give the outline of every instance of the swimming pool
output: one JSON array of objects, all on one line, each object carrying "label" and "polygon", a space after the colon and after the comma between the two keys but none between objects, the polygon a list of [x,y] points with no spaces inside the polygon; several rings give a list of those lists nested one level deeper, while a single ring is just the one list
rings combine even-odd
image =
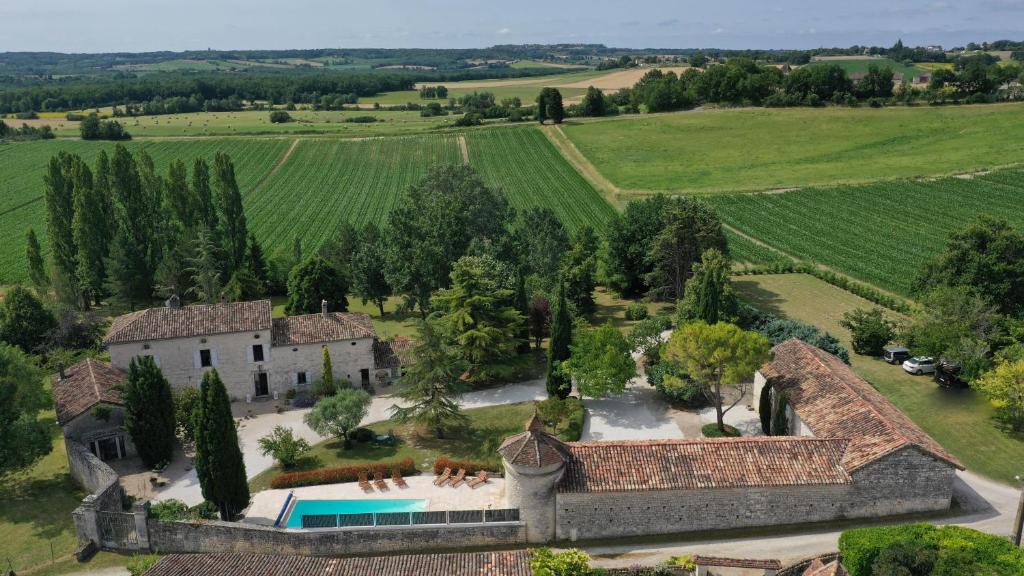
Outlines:
[{"label": "swimming pool", "polygon": [[297,500],[290,511],[285,527],[294,528],[302,528],[302,516],[313,516],[349,514],[383,513],[402,512],[422,512],[427,510],[427,499],[367,499],[365,500]]}]

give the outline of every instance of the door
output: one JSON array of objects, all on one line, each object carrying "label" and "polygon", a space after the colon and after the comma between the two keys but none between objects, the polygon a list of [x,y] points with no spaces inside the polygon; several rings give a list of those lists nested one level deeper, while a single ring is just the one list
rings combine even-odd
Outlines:
[{"label": "door", "polygon": [[364,389],[370,388],[370,382],[369,369],[361,369],[360,372],[361,380],[361,384]]},{"label": "door", "polygon": [[117,437],[109,437],[97,441],[98,455],[100,459],[105,461],[119,459],[121,456]]},{"label": "door", "polygon": [[254,374],[255,396],[265,396],[269,395],[269,387],[268,372],[258,372]]}]

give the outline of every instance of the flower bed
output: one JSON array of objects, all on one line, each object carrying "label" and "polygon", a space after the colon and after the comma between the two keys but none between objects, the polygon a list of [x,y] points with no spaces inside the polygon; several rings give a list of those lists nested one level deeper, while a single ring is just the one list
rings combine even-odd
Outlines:
[{"label": "flower bed", "polygon": [[270,483],[271,488],[280,489],[357,481],[361,472],[371,476],[378,471],[389,477],[393,470],[397,469],[404,475],[411,475],[419,473],[412,458],[407,458],[402,460],[390,462],[371,463],[333,468],[328,468],[299,472],[281,474],[273,478]]}]

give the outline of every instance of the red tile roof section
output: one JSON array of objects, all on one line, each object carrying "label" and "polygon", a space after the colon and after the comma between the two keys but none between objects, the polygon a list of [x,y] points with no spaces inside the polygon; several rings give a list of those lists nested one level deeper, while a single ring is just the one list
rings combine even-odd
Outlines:
[{"label": "red tile roof section", "polygon": [[326,315],[320,314],[312,314],[273,319],[272,346],[286,346],[304,344],[333,342],[352,339],[375,338],[376,334],[370,316],[362,313],[333,312]]},{"label": "red tile roof section", "polygon": [[375,365],[376,369],[391,368],[396,368],[409,363],[411,358],[412,341],[405,337],[397,336],[390,340],[376,340],[373,345],[373,349]]},{"label": "red tile roof section", "polygon": [[156,565],[146,572],[146,576],[394,576],[531,576],[528,551],[519,551],[410,555],[354,558],[340,558],[239,554],[172,554],[164,557]]},{"label": "red tile roof section", "polygon": [[115,388],[123,381],[125,374],[109,363],[89,358],[65,369],[65,379],[58,374],[53,377],[53,394],[58,421],[63,425],[100,403],[122,405],[121,393]]},{"label": "red tile roof section", "polygon": [[760,370],[763,376],[787,391],[788,401],[802,421],[809,427],[815,436],[827,438],[849,438],[850,442],[843,463],[848,471],[853,471],[907,446],[913,446],[928,454],[963,470],[962,464],[875,389],[835,356],[796,339],[790,339],[773,347],[774,359]]},{"label": "red tile roof section", "polygon": [[751,438],[638,441],[586,442],[567,443],[569,458],[558,488],[562,493],[666,490],[679,490],[804,485],[842,485],[852,481],[841,464],[848,440],[798,437]]},{"label": "red tile roof section", "polygon": [[782,566],[780,561],[776,559],[764,559],[766,560],[752,559],[728,558],[704,556],[696,555],[693,559],[695,563],[700,566],[721,567],[742,568],[772,570],[779,570]]},{"label": "red tile roof section", "polygon": [[848,572],[842,564],[837,560],[825,565],[821,565],[820,561],[818,561],[818,567],[813,565],[804,572],[803,576],[848,576]]},{"label": "red tile roof section", "polygon": [[[498,451],[505,461],[515,465],[539,468],[565,462],[567,457],[567,445],[551,435],[535,428],[505,439]],[[533,418],[529,423],[533,424]]]},{"label": "red tile roof section", "polygon": [[271,304],[269,300],[260,301],[183,306],[178,308],[166,307],[152,308],[123,315],[115,318],[104,340],[106,345],[188,337],[194,337],[237,332],[253,332],[271,329]]}]

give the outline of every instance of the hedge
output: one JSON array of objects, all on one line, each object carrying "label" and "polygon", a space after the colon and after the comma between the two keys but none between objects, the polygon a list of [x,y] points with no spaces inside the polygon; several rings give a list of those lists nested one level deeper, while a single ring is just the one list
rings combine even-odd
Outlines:
[{"label": "hedge", "polygon": [[435,461],[433,469],[435,475],[439,475],[443,472],[445,468],[449,468],[454,472],[460,469],[464,469],[467,473],[472,474],[480,470],[484,470],[490,472],[501,472],[501,466],[493,463],[488,463],[476,461],[460,460],[454,460],[442,456]]},{"label": "hedge", "polygon": [[569,442],[574,442],[580,439],[584,425],[586,411],[581,399],[574,396],[570,396],[565,400],[569,405],[569,412],[565,419],[565,426],[559,431],[557,435],[562,441]]},{"label": "hedge", "polygon": [[849,530],[842,533],[839,540],[839,548],[843,561],[851,576],[873,576],[872,566],[882,550],[897,544],[923,544],[938,550],[937,561],[931,573],[944,576],[975,574],[1010,575],[1024,574],[1024,549],[1015,548],[1007,539],[959,526],[948,526],[938,527],[925,523],[917,523],[907,525],[879,527]]},{"label": "hedge", "polygon": [[380,472],[386,476],[390,475],[396,468],[404,475],[411,475],[419,473],[412,458],[407,458],[402,460],[390,462],[370,463],[348,466],[282,474],[274,477],[270,483],[271,488],[280,489],[357,481],[361,472],[371,476],[376,472]]}]

